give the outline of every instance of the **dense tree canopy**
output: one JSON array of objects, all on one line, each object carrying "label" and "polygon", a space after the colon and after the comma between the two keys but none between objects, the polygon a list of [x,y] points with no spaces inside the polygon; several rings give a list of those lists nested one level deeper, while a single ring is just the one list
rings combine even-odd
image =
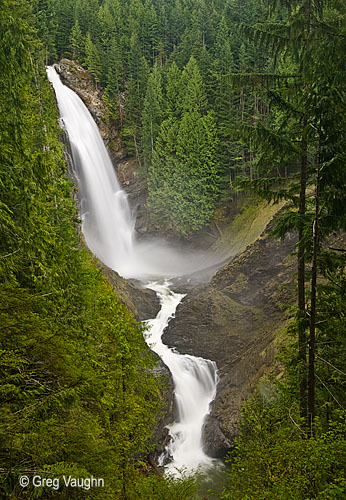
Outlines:
[{"label": "dense tree canopy", "polygon": [[[297,310],[293,316],[289,331],[295,338],[283,357],[286,368],[285,382],[273,382],[270,401],[260,394],[249,404],[243,416],[243,432],[238,444],[236,461],[232,466],[229,483],[223,498],[242,499],[291,498],[342,499],[346,493],[344,448],[345,416],[344,312],[346,308],[344,232],[346,219],[345,194],[345,120],[346,86],[339,63],[344,64],[346,5],[338,1],[297,0],[293,2],[269,2],[274,9],[278,3],[286,14],[279,22],[243,27],[248,36],[271,49],[281,61],[275,73],[271,76],[258,74],[230,77],[233,85],[248,85],[249,89],[259,88],[268,94],[268,98],[277,111],[269,123],[260,121],[237,132],[247,144],[251,140],[259,154],[255,160],[262,178],[242,183],[269,200],[284,198],[289,202],[286,209],[273,232],[282,237],[291,230],[298,231],[298,271]],[[286,166],[287,181],[273,174],[273,162]],[[331,245],[332,238],[342,242],[341,247]]]},{"label": "dense tree canopy", "polygon": [[[241,35],[235,23],[241,20],[251,24],[258,20],[261,12],[255,1],[248,0],[239,4],[233,0],[225,2],[196,0],[189,2],[179,0],[167,3],[156,0],[138,0],[129,2],[122,0],[93,1],[89,0],[50,0],[49,4],[38,1],[38,16],[42,16],[45,7],[50,13],[50,19],[55,19],[53,33],[48,34],[38,25],[40,33],[53,60],[62,56],[75,58],[84,63],[104,90],[105,100],[113,118],[120,121],[123,141],[129,154],[135,155],[147,181],[151,217],[154,222],[164,222],[176,232],[188,235],[210,221],[214,213],[215,205],[229,185],[240,173],[246,174],[249,168],[249,153],[233,141],[228,124],[246,120],[253,112],[253,103],[243,91],[233,92],[220,78],[235,69],[247,71],[269,65],[264,52],[257,50],[256,57],[252,43]],[[195,162],[197,150],[186,151],[182,158],[175,148],[165,157],[162,134],[167,133],[168,117],[174,130],[179,130],[182,119],[186,129],[189,119],[193,130],[208,134],[206,140],[208,161]],[[158,165],[162,160],[167,163],[167,175],[160,176]],[[201,121],[191,115],[190,119],[181,115],[193,111],[199,112]],[[125,97],[125,115],[120,109]],[[55,37],[54,49],[50,49],[51,41]],[[191,198],[186,197],[186,190],[191,190]],[[206,195],[208,182],[212,188]]]},{"label": "dense tree canopy", "polygon": [[252,190],[269,201],[287,200],[273,233],[280,237],[294,230],[297,234],[297,299],[281,356],[286,373],[282,381],[271,380],[244,409],[241,435],[231,462],[230,481],[224,492],[225,500],[298,499],[342,500],[346,496],[345,469],[345,326],[346,292],[344,234],[346,227],[346,112],[345,56],[346,52],[346,6],[343,0],[179,0],[151,0],[0,0],[0,173],[0,364],[1,382],[0,467],[3,478],[0,489],[3,498],[30,497],[31,491],[20,489],[17,476],[23,472],[104,477],[106,486],[101,492],[34,490],[37,498],[116,498],[134,500],[142,498],[194,498],[194,479],[185,482],[163,481],[151,474],[145,461],[155,419],[160,409],[160,383],[153,371],[154,361],[142,339],[143,327],[134,321],[79,241],[77,208],[71,198],[56,108],[44,71],[44,62],[54,62],[63,57],[75,58],[90,71],[120,132],[128,155],[135,156],[148,187],[148,204],[152,221],[185,237],[210,223],[217,205],[233,198],[240,189]]}]

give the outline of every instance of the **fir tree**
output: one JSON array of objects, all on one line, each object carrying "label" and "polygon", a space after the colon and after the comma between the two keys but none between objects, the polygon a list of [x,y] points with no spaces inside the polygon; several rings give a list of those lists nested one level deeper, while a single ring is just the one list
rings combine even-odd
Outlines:
[{"label": "fir tree", "polygon": [[163,114],[163,100],[162,93],[161,74],[160,69],[156,63],[148,80],[146,95],[144,102],[142,122],[143,126],[142,141],[143,139],[143,150],[146,166],[151,165],[151,158],[154,151],[155,144]]},{"label": "fir tree", "polygon": [[72,51],[72,58],[78,60],[81,64],[83,61],[83,54],[85,53],[84,46],[83,35],[79,25],[78,20],[76,20],[74,25],[71,31],[70,42],[71,47]]},{"label": "fir tree", "polygon": [[100,54],[96,46],[92,41],[90,33],[88,32],[86,37],[85,46],[85,56],[86,64],[88,69],[93,75],[97,84],[100,82],[101,73],[102,69],[101,63]]}]

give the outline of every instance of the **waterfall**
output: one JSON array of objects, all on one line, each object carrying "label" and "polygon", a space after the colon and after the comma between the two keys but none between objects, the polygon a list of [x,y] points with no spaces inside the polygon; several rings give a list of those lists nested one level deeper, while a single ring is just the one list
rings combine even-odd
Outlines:
[{"label": "waterfall", "polygon": [[70,89],[62,83],[59,76],[53,67],[47,67],[48,80],[53,84],[58,104],[62,125],[68,134],[75,172],[79,185],[79,198],[83,232],[87,245],[100,260],[126,278],[137,278],[143,281],[153,277],[180,276],[205,268],[211,263],[210,258],[201,252],[186,253],[175,251],[163,240],[145,242],[137,241],[134,228],[134,222],[125,193],[120,187],[107,151],[93,118],[81,99]]},{"label": "waterfall", "polygon": [[[209,411],[209,407],[216,394],[217,376],[216,364],[211,361],[188,355],[182,355],[162,343],[161,336],[183,295],[172,292],[167,281],[162,282],[162,278],[188,274],[207,265],[208,261],[203,254],[185,254],[172,250],[164,241],[158,240],[145,243],[136,240],[134,222],[128,203],[126,195],[120,187],[108,154],[93,118],[80,98],[70,89],[64,85],[53,67],[47,67],[48,77],[54,88],[59,108],[62,125],[68,134],[75,172],[79,185],[79,198],[83,232],[87,245],[98,258],[108,266],[126,277],[136,277],[148,283],[147,287],[155,290],[161,302],[161,309],[156,318],[149,321],[150,330],[145,338],[154,351],[158,353],[171,372],[173,377],[178,414],[176,422],[168,427],[172,439],[166,450],[172,461],[165,468],[175,474],[178,469],[194,470],[199,467],[209,467],[213,461],[203,452],[202,437],[202,429],[204,420]],[[161,282],[151,280],[161,278]]]},{"label": "waterfall", "polygon": [[188,355],[180,355],[162,342],[161,335],[184,295],[172,292],[169,288],[169,281],[162,284],[155,282],[149,283],[146,287],[155,291],[160,299],[162,307],[156,318],[147,322],[150,327],[149,333],[146,335],[146,339],[152,350],[158,354],[171,371],[174,384],[177,410],[177,421],[167,427],[172,439],[166,450],[167,455],[173,459],[166,467],[167,471],[174,473],[180,470],[193,470],[197,468],[208,468],[215,462],[203,452],[202,429],[205,417],[209,412],[209,407],[216,394],[216,385],[218,380],[216,367],[216,363],[202,358]]},{"label": "waterfall", "polygon": [[64,128],[67,132],[71,148],[75,173],[79,183],[80,204],[82,223],[82,228],[88,247],[108,266],[116,269],[126,276],[128,263],[133,261],[134,255],[134,226],[130,211],[125,194],[121,189],[114,173],[114,169],[97,127],[88,110],[80,98],[70,89],[62,84],[59,77],[54,68],[50,67],[47,70],[49,79],[53,83]]}]

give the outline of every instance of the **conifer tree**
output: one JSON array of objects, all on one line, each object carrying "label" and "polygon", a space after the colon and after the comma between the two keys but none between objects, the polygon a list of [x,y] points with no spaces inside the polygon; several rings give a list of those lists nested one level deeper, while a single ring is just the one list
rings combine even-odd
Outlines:
[{"label": "conifer tree", "polygon": [[[149,71],[148,64],[140,49],[138,35],[134,32],[131,37],[130,44],[130,49],[128,59],[128,79],[127,83],[128,91],[128,97],[125,106],[125,123],[122,133],[125,142],[132,150],[136,157],[138,164],[141,165],[140,137],[142,112],[145,95],[148,76]],[[135,8],[137,2],[134,2],[131,8]]]},{"label": "conifer tree", "polygon": [[41,40],[45,47],[45,63],[47,64],[52,60],[57,60],[57,55],[55,45],[56,31],[57,27],[56,27],[54,19],[56,15],[54,2],[51,0],[39,0],[34,6],[33,11],[35,15],[36,24],[38,31],[39,36]]},{"label": "conifer tree", "polygon": [[98,18],[99,8],[99,4],[98,0],[76,0],[72,2],[75,15],[75,17],[78,21],[81,29],[83,33],[89,32],[93,41],[95,41],[99,35],[99,27]]},{"label": "conifer tree", "polygon": [[151,165],[151,158],[154,151],[155,144],[162,118],[163,112],[163,99],[162,95],[161,72],[159,66],[156,64],[153,69],[151,74],[148,79],[146,94],[144,102],[142,122],[143,130],[142,136],[143,146],[143,150],[146,166]]},{"label": "conifer tree", "polygon": [[[289,8],[289,16],[285,22],[275,24],[259,25],[252,28],[243,25],[243,31],[252,36],[255,41],[271,47],[279,54],[289,51],[296,68],[291,80],[286,76],[278,74],[274,75],[257,74],[234,77],[238,85],[243,85],[248,88],[270,88],[269,95],[273,105],[279,108],[284,118],[279,130],[271,129],[260,122],[253,128],[243,127],[243,130],[262,152],[257,164],[264,166],[275,156],[285,161],[294,159],[300,171],[298,184],[290,183],[290,189],[271,191],[267,188],[279,182],[273,178],[265,183],[260,179],[252,185],[269,198],[274,199],[281,196],[292,201],[298,209],[298,215],[293,211],[287,211],[278,226],[277,231],[281,235],[293,228],[298,229],[298,310],[297,319],[298,341],[298,360],[300,403],[300,413],[307,423],[311,435],[314,416],[314,327],[310,323],[309,356],[309,371],[307,360],[307,326],[306,281],[305,270],[309,244],[312,232],[310,209],[307,205],[306,186],[313,178],[313,171],[317,172],[315,185],[319,186],[320,155],[315,152],[319,150],[322,128],[318,123],[320,119],[316,119],[317,108],[313,97],[315,93],[316,77],[312,78],[315,63],[314,56],[318,51],[321,38],[328,37],[328,31],[322,21],[324,1],[314,2],[310,0],[296,0],[288,5],[282,1],[283,6]],[[314,272],[316,271],[317,259],[316,253],[313,259]],[[314,228],[317,228],[317,215],[320,209],[316,209]],[[314,231],[314,246],[317,250],[316,230]],[[316,290],[316,275],[311,286]],[[310,307],[310,319],[314,316]],[[315,199],[319,198],[317,187]],[[314,308],[314,291],[313,296],[312,310]],[[328,143],[332,145],[332,140],[328,138]]]},{"label": "conifer tree", "polygon": [[169,67],[167,74],[166,93],[165,100],[165,104],[168,116],[173,116],[178,117],[181,112],[181,108],[180,97],[182,85],[181,78],[181,72],[174,60],[173,62]]},{"label": "conifer tree", "polygon": [[151,62],[154,66],[158,51],[160,40],[160,29],[157,14],[154,6],[152,0],[146,0],[144,4],[144,9],[143,13],[144,17],[142,20],[143,53],[147,60]]},{"label": "conifer tree", "polygon": [[74,23],[74,6],[72,0],[61,0],[55,3],[55,22],[56,26],[55,47],[59,58],[63,56],[69,55],[69,48],[68,43],[70,38],[70,34]]},{"label": "conifer tree", "polygon": [[[152,164],[149,170],[149,202],[154,218],[165,220],[178,232],[186,235],[195,231],[208,222],[212,216],[219,189],[219,167],[215,156],[218,140],[214,114],[207,111],[207,99],[206,90],[201,77],[196,60],[192,56],[179,78],[180,87],[173,77],[179,73],[175,63],[171,66],[167,83],[168,109],[168,118],[162,122],[158,136],[156,146],[152,156]],[[174,102],[175,98],[178,104],[174,113]]]},{"label": "conifer tree", "polygon": [[85,52],[84,47],[83,35],[79,25],[78,19],[77,19],[71,31],[70,42],[71,47],[72,51],[72,55],[71,53],[73,59],[77,59],[80,63],[83,63],[83,56]]},{"label": "conifer tree", "polygon": [[107,60],[107,67],[105,68],[107,71],[106,84],[104,98],[112,117],[120,120],[121,128],[123,123],[124,115],[121,102],[121,93],[124,89],[125,76],[124,61],[121,41],[118,36],[113,36],[110,42],[106,58]]},{"label": "conifer tree", "polygon": [[100,82],[101,72],[102,71],[101,60],[99,51],[93,41],[92,41],[90,33],[88,32],[86,37],[85,46],[85,51],[86,57],[85,55],[86,64],[88,69],[93,75],[97,84]]},{"label": "conifer tree", "polygon": [[186,112],[191,112],[195,111],[201,114],[205,112],[207,108],[207,96],[205,86],[196,60],[192,55],[189,61],[183,70],[180,82],[181,87],[180,98],[180,107],[183,113]]},{"label": "conifer tree", "polygon": [[229,29],[223,16],[218,25],[215,43],[213,49],[213,60],[210,70],[209,85],[212,90],[213,108],[215,112],[216,116],[220,141],[217,153],[220,162],[220,166],[224,174],[224,182],[229,184],[235,178],[232,174],[233,166],[235,162],[235,158],[239,157],[239,145],[233,140],[229,131],[229,126],[231,122],[234,126],[235,122],[238,118],[238,102],[236,93],[230,94],[229,87],[224,79],[226,75],[234,71],[235,67],[233,54],[231,49]]}]

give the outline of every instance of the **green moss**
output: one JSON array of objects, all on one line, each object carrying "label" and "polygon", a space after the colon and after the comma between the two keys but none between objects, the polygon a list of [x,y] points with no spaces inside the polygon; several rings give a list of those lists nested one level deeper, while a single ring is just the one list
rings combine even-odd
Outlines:
[{"label": "green moss", "polygon": [[256,240],[263,232],[268,224],[282,207],[284,202],[273,205],[263,201],[259,201],[250,196],[239,200],[238,212],[229,224],[224,227],[222,233],[222,237],[213,245],[212,250],[219,254],[224,258],[232,256],[242,252],[245,248]]}]

